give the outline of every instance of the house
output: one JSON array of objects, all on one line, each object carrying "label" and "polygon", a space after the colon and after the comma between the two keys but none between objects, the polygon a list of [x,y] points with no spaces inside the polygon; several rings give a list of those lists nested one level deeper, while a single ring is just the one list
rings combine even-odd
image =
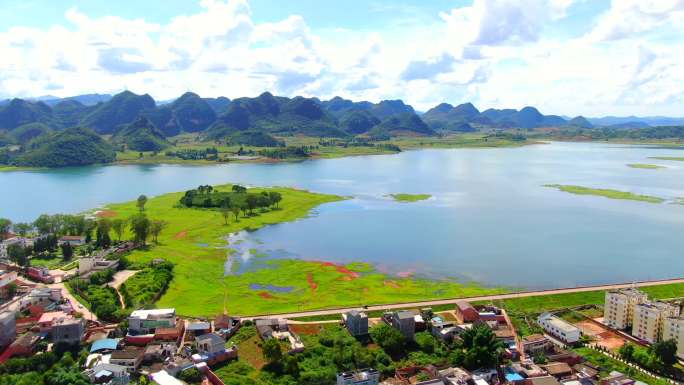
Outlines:
[{"label": "house", "polygon": [[548,375],[550,376],[543,376],[528,378],[524,380],[523,384],[526,385],[561,385],[555,377]]},{"label": "house", "polygon": [[441,341],[444,342],[452,341],[466,330],[449,322],[444,322],[440,317],[434,317],[431,321],[432,326],[430,331],[432,335]]},{"label": "house", "polygon": [[14,271],[10,271],[0,270],[0,299],[10,299],[11,290],[12,286],[16,292],[16,285],[15,281],[16,281],[18,277],[18,273]]},{"label": "house", "polygon": [[347,329],[351,335],[355,337],[368,335],[368,317],[366,313],[355,310],[353,310],[342,314],[342,319]]},{"label": "house", "polygon": [[337,378],[336,385],[378,385],[380,377],[380,373],[376,370],[372,368],[367,369],[354,371],[343,372],[337,374]]},{"label": "house", "polygon": [[38,334],[30,332],[22,335],[17,338],[7,349],[9,353],[3,351],[3,355],[6,355],[6,358],[17,356],[23,356],[25,357],[33,355],[36,349],[36,347],[41,338]]},{"label": "house", "polygon": [[92,384],[125,385],[130,382],[130,375],[124,366],[106,363],[99,363],[91,368],[84,371],[83,374],[88,377]]},{"label": "house", "polygon": [[136,310],[132,312],[128,319],[129,327],[129,334],[136,335],[153,334],[157,328],[172,328],[176,326],[176,318],[175,309],[171,308],[169,309]]},{"label": "house", "polygon": [[80,276],[84,276],[91,272],[95,271],[99,271],[109,269],[117,269],[119,262],[117,259],[111,260],[106,259],[100,256],[95,256],[93,257],[86,257],[78,259],[78,272]]},{"label": "house", "polygon": [[53,343],[63,343],[73,345],[78,345],[83,338],[85,330],[85,321],[82,319],[78,319],[70,317],[66,318],[59,318],[54,320],[52,324],[52,339]]},{"label": "house", "polygon": [[533,361],[528,359],[522,362],[512,364],[511,369],[525,378],[540,377],[548,375],[542,368],[537,365],[533,363]]},{"label": "house", "polygon": [[60,246],[64,244],[69,244],[72,246],[80,246],[85,244],[86,238],[85,236],[63,236],[58,239],[58,243]]},{"label": "house", "polygon": [[103,338],[93,342],[90,349],[90,353],[105,353],[117,350],[119,345],[120,339]]},{"label": "house", "polygon": [[54,283],[54,277],[50,273],[48,269],[44,267],[29,267],[27,270],[28,277],[36,281],[44,283]]},{"label": "house", "polygon": [[177,349],[176,345],[167,343],[165,344],[151,344],[146,347],[144,351],[143,358],[143,362],[160,362],[169,357],[171,357],[176,353]]},{"label": "house", "polygon": [[42,314],[37,322],[41,332],[52,333],[53,323],[57,320],[70,317],[68,314],[62,311],[55,311],[51,312],[46,312]]},{"label": "house", "polygon": [[151,374],[151,379],[155,384],[160,385],[185,385],[185,383],[177,379],[170,374],[166,370],[162,370]]},{"label": "house", "polygon": [[224,337],[224,338],[228,338],[237,332],[240,327],[240,319],[232,317],[225,313],[223,313],[216,316],[213,323],[214,330]]},{"label": "house", "polygon": [[439,376],[442,380],[445,385],[467,385],[472,384],[473,380],[470,373],[461,368],[457,368],[452,367],[445,369],[438,371]]},{"label": "house", "polygon": [[552,362],[541,366],[548,374],[560,380],[569,377],[573,375],[573,371],[571,367],[567,363],[559,362]]},{"label": "house", "polygon": [[522,343],[523,351],[527,354],[533,356],[547,351],[553,347],[553,343],[545,336],[541,334],[533,334],[527,336],[522,339]]},{"label": "house", "polygon": [[651,343],[655,343],[661,341],[664,333],[666,318],[679,316],[679,307],[663,302],[646,302],[635,305],[632,324],[632,335],[640,339]]},{"label": "house", "polygon": [[8,346],[15,341],[16,337],[16,320],[14,312],[7,311],[3,311],[0,315],[0,352],[4,348]]},{"label": "house", "polygon": [[195,363],[203,362],[211,365],[231,359],[236,359],[238,353],[237,346],[226,348],[224,339],[220,336],[214,333],[209,333],[196,337],[195,345],[198,353],[193,355],[192,358]]},{"label": "house", "polygon": [[566,343],[571,344],[578,342],[581,335],[580,329],[569,323],[549,313],[544,313],[539,316],[537,321],[546,332]]},{"label": "house", "polygon": [[275,338],[279,340],[285,340],[289,342],[290,346],[289,354],[303,351],[304,345],[297,335],[290,331],[286,319],[257,319],[255,322],[258,334],[264,340],[271,338]]},{"label": "house", "polygon": [[23,247],[27,247],[26,238],[18,237],[13,234],[3,234],[4,238],[0,242],[0,259],[9,259],[8,249],[13,245],[17,245]]},{"label": "house", "polygon": [[414,340],[415,334],[415,319],[414,314],[410,311],[404,310],[399,311],[391,313],[391,326],[395,328],[401,332],[408,340]]},{"label": "house", "polygon": [[142,361],[144,353],[143,350],[134,348],[126,348],[128,349],[113,351],[110,357],[109,363],[124,366],[129,373],[132,373],[136,371]]},{"label": "house", "polygon": [[675,340],[677,343],[677,355],[680,359],[684,359],[684,316],[677,316],[675,317],[669,317],[665,318],[663,328],[663,340]]},{"label": "house", "polygon": [[479,314],[477,310],[468,302],[463,300],[458,300],[455,305],[455,313],[458,323],[462,324],[465,323],[473,323],[479,319]]},{"label": "house", "polygon": [[211,332],[211,324],[208,322],[189,322],[186,328],[186,337],[193,338],[201,335],[206,334]]},{"label": "house", "polygon": [[635,288],[622,289],[607,291],[605,295],[604,316],[603,322],[607,325],[613,328],[623,330],[631,326],[633,321],[634,307],[639,304],[647,302],[648,298],[646,293]]},{"label": "house", "polygon": [[41,287],[32,289],[29,293],[20,300],[20,307],[22,310],[27,309],[31,306],[38,306],[44,309],[49,309],[53,305],[61,301],[62,299],[62,292],[60,288],[55,288]]},{"label": "house", "polygon": [[622,373],[616,371],[612,371],[608,376],[600,380],[599,385],[633,385],[637,382],[635,380],[627,376]]}]

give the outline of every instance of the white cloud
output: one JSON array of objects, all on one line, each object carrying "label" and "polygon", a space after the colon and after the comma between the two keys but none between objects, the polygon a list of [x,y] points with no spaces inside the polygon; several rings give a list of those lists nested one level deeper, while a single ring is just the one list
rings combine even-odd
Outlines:
[{"label": "white cloud", "polygon": [[[358,100],[403,99],[422,111],[444,101],[454,104],[471,101],[479,108],[537,106],[545,113],[576,115],[629,114],[680,114],[684,87],[684,31],[672,27],[683,26],[684,0],[616,0],[589,30],[570,33],[580,38],[558,37],[548,31],[573,16],[573,0],[474,0],[472,4],[442,12],[436,23],[392,23],[375,31],[329,28],[324,32],[313,30],[301,16],[291,15],[269,23],[255,22],[247,0],[201,0],[201,10],[160,23],[116,17],[92,17],[73,7],[65,14],[66,23],[42,29],[17,26],[0,33],[0,96],[35,96],[49,93],[61,96],[95,92],[116,92],[126,88],[164,101],[190,90],[205,96],[254,96],[264,91],[290,96],[299,95],[327,98],[337,95]],[[397,11],[403,21],[412,13]]]}]

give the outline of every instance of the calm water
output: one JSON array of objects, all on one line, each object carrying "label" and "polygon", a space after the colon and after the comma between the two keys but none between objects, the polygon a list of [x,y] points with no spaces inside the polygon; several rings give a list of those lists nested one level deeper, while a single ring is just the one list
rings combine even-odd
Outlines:
[{"label": "calm water", "polygon": [[[236,182],[257,185],[281,185],[352,196],[352,200],[320,206],[310,218],[268,227],[248,235],[251,244],[272,257],[293,257],[340,262],[367,261],[392,274],[411,273],[434,277],[452,277],[493,285],[541,288],[684,276],[684,205],[653,204],[568,194],[541,185],[554,183],[618,189],[667,198],[684,197],[684,162],[650,161],[649,156],[682,156],[682,150],[599,144],[555,143],[514,149],[475,149],[410,151],[398,155],[358,157],[287,164],[235,164],[197,167],[173,165],[149,166],[106,166],[30,172],[0,172],[0,216],[23,222],[34,219],[39,213],[78,212],[107,203],[132,199],[143,193],[149,196],[209,184]],[[433,194],[430,200],[414,203],[397,203],[383,196],[396,192]],[[631,169],[626,163],[654,163],[668,166],[661,170]]]}]

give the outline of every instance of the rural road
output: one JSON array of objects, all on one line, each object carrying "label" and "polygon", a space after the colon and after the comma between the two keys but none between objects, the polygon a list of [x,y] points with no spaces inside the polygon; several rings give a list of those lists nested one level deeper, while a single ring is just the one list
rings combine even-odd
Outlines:
[{"label": "rural road", "polygon": [[[678,283],[684,283],[684,278],[675,278],[675,279],[644,281],[625,283],[566,288],[532,291],[482,296],[444,299],[427,301],[399,303],[375,305],[371,305],[364,309],[366,311],[377,311],[418,307],[426,307],[438,305],[453,304],[459,300],[478,301],[498,300],[538,296],[605,290],[610,290],[630,287],[635,286],[639,287],[664,285]],[[240,317],[244,320],[253,320],[259,318],[292,318],[318,316],[333,315],[342,313],[353,310],[358,310],[361,308],[360,307],[350,307],[288,313],[253,315],[255,316]]]},{"label": "rural road", "polygon": [[79,309],[80,302],[73,296],[69,292],[61,281],[60,283],[56,283],[47,285],[47,287],[54,288],[61,288],[62,296],[68,300],[71,304],[72,308],[77,312],[81,313],[84,319],[89,320],[97,321],[98,319],[96,315],[90,311],[87,307],[83,306]]},{"label": "rural road", "polygon": [[115,273],[112,281],[108,285],[115,289],[122,309],[126,308],[125,302],[118,288],[129,278],[136,274],[140,270],[122,270]]}]

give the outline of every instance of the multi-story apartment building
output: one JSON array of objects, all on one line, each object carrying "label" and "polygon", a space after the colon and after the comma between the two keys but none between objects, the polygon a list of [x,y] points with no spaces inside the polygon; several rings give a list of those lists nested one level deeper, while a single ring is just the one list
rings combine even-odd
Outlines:
[{"label": "multi-story apartment building", "polygon": [[663,328],[663,340],[675,340],[677,343],[677,355],[680,359],[684,359],[684,316],[680,316],[674,317],[669,317],[665,318]]},{"label": "multi-story apartment building", "polygon": [[639,304],[647,302],[647,294],[634,288],[607,291],[605,296],[604,319],[605,324],[616,329],[626,329],[632,325],[634,311],[634,307]]},{"label": "multi-story apartment building", "polygon": [[669,317],[674,317],[679,315],[679,308],[664,302],[648,302],[639,304],[634,307],[634,314],[632,324],[632,335],[647,342],[652,343],[658,342],[662,339],[664,328],[664,320]]}]

